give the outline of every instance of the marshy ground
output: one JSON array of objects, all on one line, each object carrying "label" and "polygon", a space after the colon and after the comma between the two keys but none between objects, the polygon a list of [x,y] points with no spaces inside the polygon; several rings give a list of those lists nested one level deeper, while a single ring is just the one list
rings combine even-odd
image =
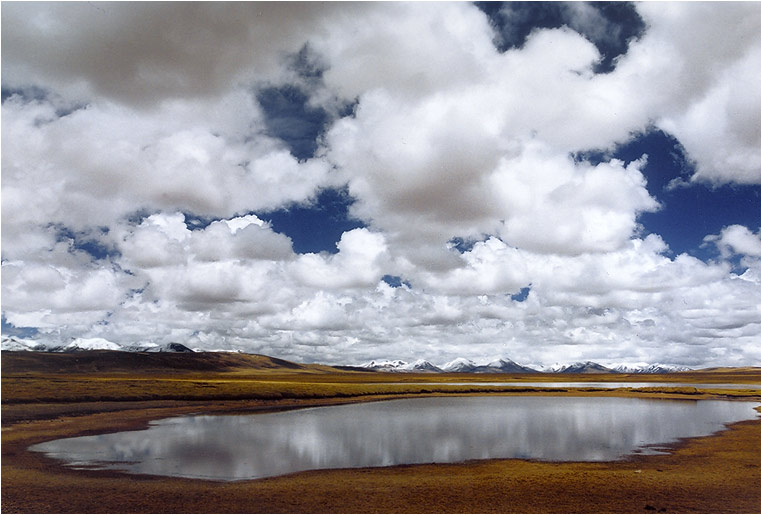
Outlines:
[{"label": "marshy ground", "polygon": [[654,398],[759,400],[759,390],[680,387],[679,383],[711,383],[760,384],[760,369],[721,369],[647,377],[655,382],[676,383],[674,387],[630,389],[509,387],[447,383],[559,381],[645,381],[644,375],[555,375],[391,374],[343,371],[320,365],[300,365],[260,356],[230,354],[158,355],[96,351],[70,354],[2,353],[2,512],[152,513],[403,512],[466,513],[557,513],[760,512],[760,419],[736,424],[719,434],[680,442],[668,456],[632,456],[626,460],[602,463],[554,463],[517,460],[495,460],[442,465],[422,465],[304,472],[281,477],[229,483],[71,469],[26,448],[31,444],[57,438],[142,428],[155,419],[190,413],[238,413],[429,395],[537,395],[632,396]]}]

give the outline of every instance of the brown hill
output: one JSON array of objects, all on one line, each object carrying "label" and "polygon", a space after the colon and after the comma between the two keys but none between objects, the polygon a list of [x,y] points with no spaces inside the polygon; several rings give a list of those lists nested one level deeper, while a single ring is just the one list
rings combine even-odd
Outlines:
[{"label": "brown hill", "polygon": [[169,371],[188,372],[231,372],[239,370],[313,372],[336,371],[330,367],[317,365],[305,365],[263,355],[215,352],[175,353],[128,352],[104,350],[95,350],[70,353],[32,352],[2,352],[0,363],[3,375],[34,372],[55,374],[59,373],[126,372],[165,372]]}]

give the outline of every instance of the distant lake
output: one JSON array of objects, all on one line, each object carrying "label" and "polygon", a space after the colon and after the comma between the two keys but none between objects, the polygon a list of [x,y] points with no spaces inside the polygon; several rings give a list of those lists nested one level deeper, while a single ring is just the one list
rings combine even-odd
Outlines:
[{"label": "distant lake", "polygon": [[611,461],[633,453],[658,453],[657,445],[671,443],[681,438],[707,435],[723,429],[725,424],[759,417],[753,408],[760,403],[707,400],[676,401],[624,398],[563,397],[448,397],[398,400],[323,407],[254,415],[208,416],[184,416],[155,421],[145,430],[63,439],[35,445],[29,448],[79,468],[110,469],[134,473],[228,481],[276,476],[304,470],[384,466],[421,463],[451,463],[477,459],[510,458],[561,461]]},{"label": "distant lake", "polygon": [[462,386],[466,385],[483,386],[503,386],[526,387],[553,388],[606,388],[610,389],[623,388],[666,387],[688,387],[718,389],[760,389],[760,384],[722,384],[700,383],[675,383],[653,382],[588,382],[579,381],[575,382],[440,382],[406,382],[384,383],[384,384],[407,385],[457,385]]}]

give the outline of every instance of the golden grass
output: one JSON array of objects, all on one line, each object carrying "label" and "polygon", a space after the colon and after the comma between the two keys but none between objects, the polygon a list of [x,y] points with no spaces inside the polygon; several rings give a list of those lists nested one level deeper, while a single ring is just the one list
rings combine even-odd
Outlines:
[{"label": "golden grass", "polygon": [[[86,353],[63,354],[47,353],[2,353],[2,404],[163,401],[315,399],[353,397],[374,395],[529,393],[580,391],[572,388],[556,388],[492,386],[479,383],[492,382],[592,382],[610,381],[718,383],[760,384],[760,369],[723,369],[664,375],[591,374],[400,374],[361,372],[346,372],[322,365],[301,365],[263,356],[216,353],[172,355],[95,351]],[[656,387],[641,390],[652,395],[699,395],[697,391],[677,385],[673,388]],[[758,396],[758,391],[740,388],[736,390],[702,389],[703,395],[718,395],[724,397]]]},{"label": "golden grass", "polygon": [[[234,400],[257,399],[261,400],[337,398],[373,395],[527,393],[554,392],[581,392],[598,389],[523,386],[494,386],[475,383],[462,385],[447,384],[441,381],[424,384],[380,382],[354,382],[338,374],[328,375],[264,375],[243,377],[225,374],[192,374],[188,375],[160,377],[156,375],[146,377],[57,375],[53,376],[32,375],[2,377],[2,400],[4,404],[41,403],[120,402],[162,400]],[[722,389],[683,387],[677,385],[673,387],[653,387],[639,388],[641,392],[656,395],[678,394],[695,396],[700,394],[727,397],[758,397],[760,391],[751,389]],[[623,396],[628,389],[620,392]]]}]

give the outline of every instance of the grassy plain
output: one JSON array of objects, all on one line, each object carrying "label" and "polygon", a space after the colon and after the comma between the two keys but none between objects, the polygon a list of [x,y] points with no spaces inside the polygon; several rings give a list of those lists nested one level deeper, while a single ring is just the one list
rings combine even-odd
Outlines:
[{"label": "grassy plain", "polygon": [[[632,512],[760,513],[760,420],[737,424],[717,435],[684,441],[668,456],[637,456],[611,463],[553,463],[516,460],[494,460],[447,465],[424,465],[307,472],[260,480],[226,483],[147,476],[129,476],[115,472],[72,470],[27,449],[30,444],[57,438],[139,428],[158,418],[196,412],[234,413],[430,395],[519,395],[628,396],[681,399],[713,398],[759,400],[759,390],[674,387],[631,389],[507,387],[479,385],[475,382],[645,381],[644,375],[563,375],[383,374],[340,370],[320,365],[300,365],[266,357],[230,354],[156,355],[97,351],[72,354],[2,353],[2,484],[0,509],[4,512],[152,513],[399,512],[605,513]],[[759,368],[710,370],[646,377],[654,382],[760,384]]]}]

